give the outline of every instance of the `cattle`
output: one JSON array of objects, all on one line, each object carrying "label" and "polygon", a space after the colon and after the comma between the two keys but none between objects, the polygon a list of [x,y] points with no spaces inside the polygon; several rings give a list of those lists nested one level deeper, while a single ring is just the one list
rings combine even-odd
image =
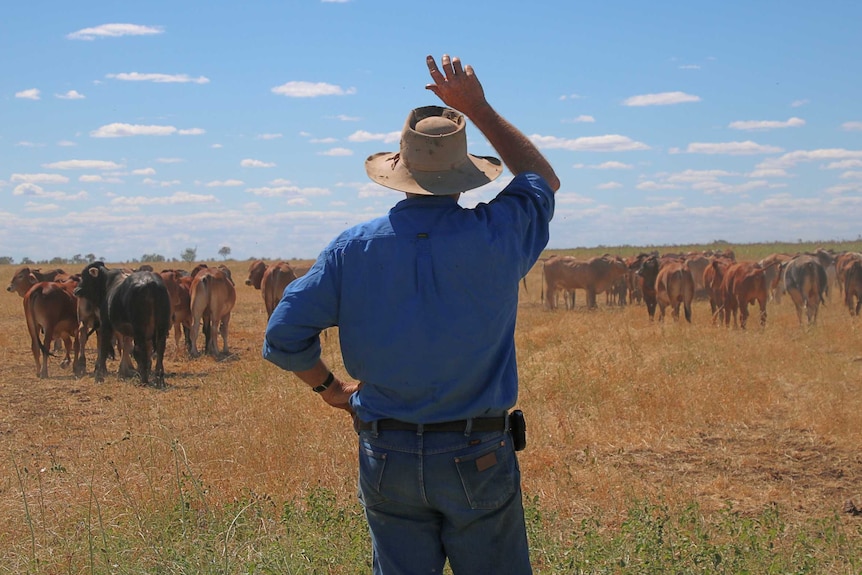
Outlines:
[{"label": "cattle", "polygon": [[[729,327],[732,314],[734,325],[745,329],[749,314],[748,305],[756,302],[760,309],[760,325],[765,327],[767,316],[766,308],[769,289],[764,269],[758,264],[753,262],[737,262],[729,266],[724,275],[721,287],[723,299],[725,325]],[[740,316],[737,324],[737,314]],[[779,264],[775,263],[773,267]]]},{"label": "cattle", "polygon": [[806,309],[808,324],[816,323],[820,303],[824,301],[824,293],[826,289],[827,281],[826,271],[815,256],[805,255],[799,255],[784,263],[783,278],[785,291],[791,298],[796,308],[798,322],[802,325],[802,310]]},{"label": "cattle", "polygon": [[77,298],[77,312],[78,328],[77,332],[78,344],[75,357],[73,364],[73,372],[76,377],[81,377],[86,374],[86,345],[90,335],[94,332],[97,334],[97,350],[100,346],[98,345],[99,339],[98,331],[100,326],[99,317],[99,308],[94,303],[87,299],[82,297]]},{"label": "cattle", "polygon": [[[845,270],[844,277],[844,291],[845,303],[849,309],[851,315],[859,316],[860,310],[862,306],[862,259],[854,259]],[[853,302],[854,297],[856,301],[855,306]]]},{"label": "cattle", "polygon": [[617,279],[624,276],[627,271],[626,265],[621,258],[608,256],[594,257],[586,261],[578,260],[569,256],[558,256],[554,255],[547,259],[543,265],[544,282],[547,287],[547,299],[545,303],[546,308],[553,309],[557,307],[556,296],[557,290],[561,289],[565,291],[569,290],[582,289],[586,291],[588,308],[593,309],[597,307],[596,294],[603,292],[610,288]]},{"label": "cattle", "polygon": [[832,293],[835,289],[837,282],[837,274],[835,256],[833,250],[826,250],[820,247],[813,252],[807,252],[804,254],[816,257],[826,273],[827,281],[825,291],[826,297],[831,300]]},{"label": "cattle", "polygon": [[757,262],[764,270],[769,293],[769,298],[776,303],[780,303],[783,290],[783,287],[781,279],[782,263],[789,261],[793,256],[782,253],[773,253]]},{"label": "cattle", "polygon": [[171,319],[171,301],[163,280],[157,273],[147,271],[129,272],[119,269],[108,269],[103,262],[97,261],[84,268],[81,281],[74,293],[80,298],[85,298],[99,309],[99,349],[94,372],[96,382],[104,381],[107,371],[106,364],[108,356],[113,353],[113,335],[122,341],[122,354],[118,372],[121,378],[134,375],[129,355],[134,355],[141,384],[149,384],[152,356],[156,358],[153,379],[156,386],[165,386],[164,356]]},{"label": "cattle", "polygon": [[263,260],[254,260],[249,266],[249,270],[248,277],[245,282],[245,285],[252,286],[259,291],[261,288],[261,283],[265,272],[268,266]]},{"label": "cattle", "polygon": [[170,297],[172,314],[171,319],[174,331],[174,337],[177,350],[181,349],[180,338],[184,337],[186,351],[191,355],[191,342],[190,333],[192,324],[190,288],[192,280],[190,276],[181,274],[180,270],[165,270],[159,273],[163,281]]},{"label": "cattle", "polygon": [[724,303],[723,279],[727,270],[734,262],[728,258],[712,256],[709,265],[704,269],[703,276],[703,283],[710,305],[713,323],[722,323],[724,319],[725,308]]},{"label": "cattle", "polygon": [[198,355],[196,340],[203,324],[205,339],[205,352],[213,356],[217,356],[216,330],[222,336],[222,354],[229,354],[228,341],[228,332],[231,312],[236,302],[236,291],[228,269],[224,268],[204,268],[197,271],[190,285],[192,324],[190,336],[192,357]]},{"label": "cattle", "polygon": [[671,307],[673,320],[679,320],[680,306],[684,308],[685,319],[691,324],[692,302],[694,295],[694,281],[691,273],[685,261],[669,261],[660,266],[655,284],[656,300],[660,311],[659,322],[664,320],[666,308]]},{"label": "cattle", "polygon": [[59,268],[46,272],[42,272],[37,268],[24,267],[20,268],[14,273],[9,285],[6,290],[11,293],[17,293],[23,298],[29,289],[39,282],[53,282],[68,278],[68,274]]},{"label": "cattle", "polygon": [[[29,289],[23,299],[25,317],[31,342],[31,348],[36,366],[36,373],[38,378],[48,378],[47,364],[49,355],[48,344],[57,337],[64,341],[66,354],[60,367],[66,367],[72,362],[71,355],[73,348],[77,357],[79,343],[77,335],[78,322],[76,297],[72,294],[76,286],[72,283],[38,282]],[[44,332],[44,343],[39,339]]]},{"label": "cattle", "polygon": [[704,299],[708,297],[708,292],[703,282],[705,269],[710,263],[710,259],[699,253],[693,252],[686,255],[685,260],[694,280],[695,298]]},{"label": "cattle", "polygon": [[657,303],[656,282],[659,273],[660,263],[659,258],[657,254],[640,254],[636,259],[629,264],[629,268],[635,271],[644,302],[647,309],[650,321],[654,319]]},{"label": "cattle", "polygon": [[862,261],[862,253],[856,252],[844,252],[835,257],[836,277],[836,282],[840,290],[844,291],[845,285],[845,277],[847,271],[854,261]]},{"label": "cattle", "polygon": [[297,276],[294,270],[288,263],[282,261],[271,264],[267,267],[262,277],[261,284],[261,289],[268,318],[271,316],[282,297],[285,289]]}]

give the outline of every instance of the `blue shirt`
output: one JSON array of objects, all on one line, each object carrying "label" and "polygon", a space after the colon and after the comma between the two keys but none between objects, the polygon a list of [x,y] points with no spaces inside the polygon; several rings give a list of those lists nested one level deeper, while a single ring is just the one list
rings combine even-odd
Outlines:
[{"label": "blue shirt", "polygon": [[554,194],[541,177],[531,173],[518,175],[493,201],[466,210],[450,197],[408,198],[393,206],[388,215],[348,229],[330,243],[307,274],[288,285],[266,328],[263,357],[289,371],[309,370],[320,357],[319,331],[337,325],[345,368],[351,377],[363,383],[361,389],[351,397],[351,404],[362,421],[390,418],[417,423],[431,423],[502,414],[516,403],[518,382],[514,338],[520,279],[528,273],[547,243],[554,206]]}]

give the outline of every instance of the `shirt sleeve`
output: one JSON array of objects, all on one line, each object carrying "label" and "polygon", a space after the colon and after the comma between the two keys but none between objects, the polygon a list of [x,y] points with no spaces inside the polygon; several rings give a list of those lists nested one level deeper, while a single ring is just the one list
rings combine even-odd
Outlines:
[{"label": "shirt sleeve", "polygon": [[288,371],[300,371],[312,368],[321,356],[321,349],[319,335],[322,330],[337,325],[338,311],[338,276],[334,252],[331,246],[322,253],[313,267],[303,276],[289,284],[267,324],[262,353],[265,359]]},{"label": "shirt sleeve", "polygon": [[520,230],[521,252],[524,257],[522,263],[521,276],[526,275],[538,259],[549,240],[549,224],[554,214],[555,202],[554,193],[542,177],[534,173],[523,173],[513,179],[491,204],[498,203],[507,205],[513,226]]}]

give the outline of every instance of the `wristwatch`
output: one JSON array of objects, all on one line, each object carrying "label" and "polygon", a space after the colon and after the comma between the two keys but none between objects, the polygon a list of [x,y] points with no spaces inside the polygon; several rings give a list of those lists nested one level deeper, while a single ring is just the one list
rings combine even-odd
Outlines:
[{"label": "wristwatch", "polygon": [[326,379],[322,384],[312,388],[313,392],[321,393],[327,390],[331,386],[335,379],[334,373],[330,372]]}]

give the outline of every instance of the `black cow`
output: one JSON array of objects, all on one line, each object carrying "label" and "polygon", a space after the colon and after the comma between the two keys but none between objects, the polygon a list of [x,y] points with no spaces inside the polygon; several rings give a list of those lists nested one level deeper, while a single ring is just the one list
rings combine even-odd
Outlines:
[{"label": "black cow", "polygon": [[660,265],[658,256],[654,254],[640,254],[635,260],[628,264],[630,270],[634,271],[638,280],[643,295],[643,299],[646,305],[650,321],[654,319],[657,302],[657,298],[656,281],[658,276]]},{"label": "black cow", "polygon": [[120,377],[126,377],[134,374],[129,357],[131,350],[134,355],[142,385],[148,384],[152,354],[156,356],[154,383],[159,386],[164,385],[164,372],[163,359],[171,323],[171,304],[168,292],[161,277],[157,273],[146,271],[129,272],[119,269],[108,269],[103,262],[95,262],[83,269],[81,282],[75,290],[75,295],[89,300],[99,308],[99,350],[94,373],[97,383],[105,379],[107,358],[112,352],[112,341],[115,334],[122,339],[122,356],[119,372]]},{"label": "black cow", "polygon": [[785,291],[791,298],[795,305],[799,323],[802,324],[802,310],[805,308],[809,325],[816,323],[820,303],[824,301],[824,294],[827,288],[827,274],[817,257],[809,255],[798,255],[781,266],[785,266],[783,273]]}]

